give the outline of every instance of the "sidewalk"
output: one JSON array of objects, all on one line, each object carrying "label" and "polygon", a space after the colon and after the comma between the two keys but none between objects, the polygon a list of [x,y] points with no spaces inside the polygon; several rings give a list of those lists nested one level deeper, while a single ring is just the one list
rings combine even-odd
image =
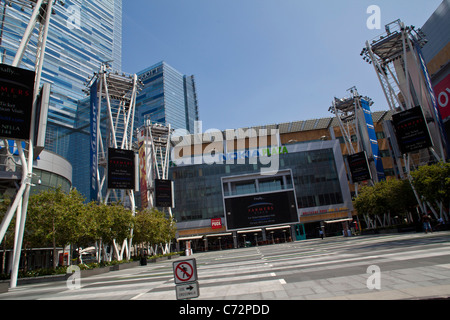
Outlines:
[{"label": "sidewalk", "polygon": [[428,300],[439,299],[450,300],[450,285],[436,285],[438,286],[422,287],[416,287],[393,290],[381,291],[375,291],[371,293],[337,296],[333,298],[328,298],[325,300]]}]

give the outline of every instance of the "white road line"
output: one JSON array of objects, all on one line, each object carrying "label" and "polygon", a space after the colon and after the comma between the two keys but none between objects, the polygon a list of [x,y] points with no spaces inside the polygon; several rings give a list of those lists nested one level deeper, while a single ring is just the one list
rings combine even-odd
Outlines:
[{"label": "white road line", "polygon": [[137,295],[136,296],[131,298],[131,300],[135,300],[139,298],[148,292],[148,291],[141,293]]}]

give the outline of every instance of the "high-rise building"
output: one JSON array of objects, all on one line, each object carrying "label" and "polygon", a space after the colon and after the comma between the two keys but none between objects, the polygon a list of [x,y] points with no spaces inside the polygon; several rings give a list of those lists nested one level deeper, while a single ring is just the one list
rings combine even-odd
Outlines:
[{"label": "high-rise building", "polygon": [[[63,3],[57,2],[54,7],[49,29],[44,63],[41,81],[52,85],[46,140],[46,149],[56,153],[70,160],[71,149],[69,136],[76,128],[78,101],[86,97],[84,92],[86,80],[98,71],[102,62],[109,62],[114,70],[121,70],[122,26],[122,0],[87,1],[83,0],[68,0]],[[0,1],[0,7],[2,19],[0,23],[0,48],[2,55],[3,63],[11,64],[31,15],[32,11],[30,7],[22,5],[15,1]],[[33,69],[35,59],[33,49],[37,41],[36,31],[30,41],[30,45],[19,67]]]},{"label": "high-rise building", "polygon": [[[71,181],[76,188],[87,197],[89,188],[89,142],[90,132],[89,124],[90,118],[88,104],[86,100],[86,80],[98,72],[102,63],[106,63],[115,71],[121,71],[122,65],[122,0],[105,0],[97,1],[75,0],[68,0],[63,2],[55,2],[50,22],[41,82],[51,84],[51,93],[46,136],[46,150],[58,154],[66,159],[72,164],[74,180]],[[27,1],[0,1],[0,48],[2,63],[11,64],[18,49],[21,39],[32,13],[31,7],[23,5]],[[30,39],[30,44],[19,67],[23,68],[34,69],[35,59],[35,48],[37,41],[37,30]]]},{"label": "high-rise building", "polygon": [[194,134],[194,122],[198,120],[198,106],[194,76],[188,76],[184,75],[163,61],[156,64],[138,73],[138,76],[145,86],[137,97],[136,106],[137,113],[136,126],[142,126],[147,119],[156,122],[164,124],[169,124],[175,129],[185,129]]}]

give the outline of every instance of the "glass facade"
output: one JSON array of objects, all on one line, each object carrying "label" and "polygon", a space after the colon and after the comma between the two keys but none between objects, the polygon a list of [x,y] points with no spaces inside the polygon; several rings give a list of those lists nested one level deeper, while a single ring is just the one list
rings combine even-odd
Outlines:
[{"label": "glass facade", "polygon": [[[288,170],[292,172],[292,182],[290,176],[285,177],[277,176],[260,176],[256,185],[255,181],[242,178],[242,181],[236,181],[231,184],[224,184],[222,189],[221,179],[225,177],[252,175],[258,175],[264,166],[259,163],[253,164],[248,163],[244,164],[218,164],[210,165],[206,164],[174,167],[170,168],[170,176],[175,185],[175,207],[173,211],[175,219],[179,222],[186,221],[200,220],[224,217],[223,197],[239,195],[246,195],[259,192],[271,192],[289,189],[294,185],[297,199],[298,209],[325,207],[326,208],[344,206],[352,206],[346,176],[341,174],[345,171],[341,153],[332,147],[332,143],[326,148],[318,148],[313,151],[314,142],[303,151],[292,150],[288,153],[279,155],[279,171]],[[341,158],[338,159],[337,151]]]},{"label": "glass facade", "polygon": [[[41,82],[52,83],[46,142],[46,149],[67,158],[71,153],[76,152],[70,144],[71,140],[69,136],[76,129],[78,101],[86,97],[84,92],[85,86],[85,81],[98,71],[102,62],[109,61],[114,70],[121,70],[122,24],[122,0],[66,0],[64,6],[55,3],[49,29],[46,52]],[[22,9],[19,5],[2,1],[0,5],[3,13],[3,20],[1,26],[0,49],[4,56],[4,63],[11,64],[32,12],[30,8]],[[35,58],[32,49],[27,51],[20,67],[33,69]],[[30,41],[31,48],[36,44],[37,30]]]},{"label": "glass facade", "polygon": [[144,88],[139,94],[136,101],[137,114],[136,125],[138,127],[144,125],[146,119],[163,124],[171,124],[172,128],[177,129],[185,129],[192,133],[194,129],[194,123],[198,118],[198,109],[194,77],[183,75],[165,62],[161,62],[138,73],[138,76],[144,84]]},{"label": "glass facade", "polygon": [[[98,72],[102,62],[108,62],[113,71],[122,71],[122,0],[67,0],[63,6],[58,3],[54,5],[54,13],[51,18],[47,42],[46,52],[42,75],[42,82],[52,83],[46,138],[46,150],[56,153],[70,161],[73,167],[73,185],[85,196],[89,196],[89,161],[90,127],[89,101],[85,99],[86,80]],[[1,26],[0,47],[4,59],[4,63],[11,64],[32,12],[30,8],[23,9],[19,5],[2,1],[0,5],[3,19]],[[35,61],[34,53],[32,49],[26,52],[20,67],[33,69]],[[37,38],[37,30],[30,40],[30,48],[36,45]]]}]

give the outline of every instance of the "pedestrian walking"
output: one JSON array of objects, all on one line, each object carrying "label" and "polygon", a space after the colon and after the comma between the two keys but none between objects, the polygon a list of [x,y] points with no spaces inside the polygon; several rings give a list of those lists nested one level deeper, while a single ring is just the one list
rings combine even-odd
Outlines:
[{"label": "pedestrian walking", "polygon": [[319,229],[319,234],[322,240],[324,239],[324,233],[322,229]]},{"label": "pedestrian walking", "polygon": [[441,216],[438,220],[438,224],[435,227],[435,229],[436,231],[440,231],[444,230],[443,225],[444,225],[444,221],[442,217]]},{"label": "pedestrian walking", "polygon": [[433,232],[430,222],[431,222],[431,216],[427,215],[429,214],[424,214],[422,217],[423,227],[425,231],[425,233],[428,233],[428,229],[431,232]]}]

